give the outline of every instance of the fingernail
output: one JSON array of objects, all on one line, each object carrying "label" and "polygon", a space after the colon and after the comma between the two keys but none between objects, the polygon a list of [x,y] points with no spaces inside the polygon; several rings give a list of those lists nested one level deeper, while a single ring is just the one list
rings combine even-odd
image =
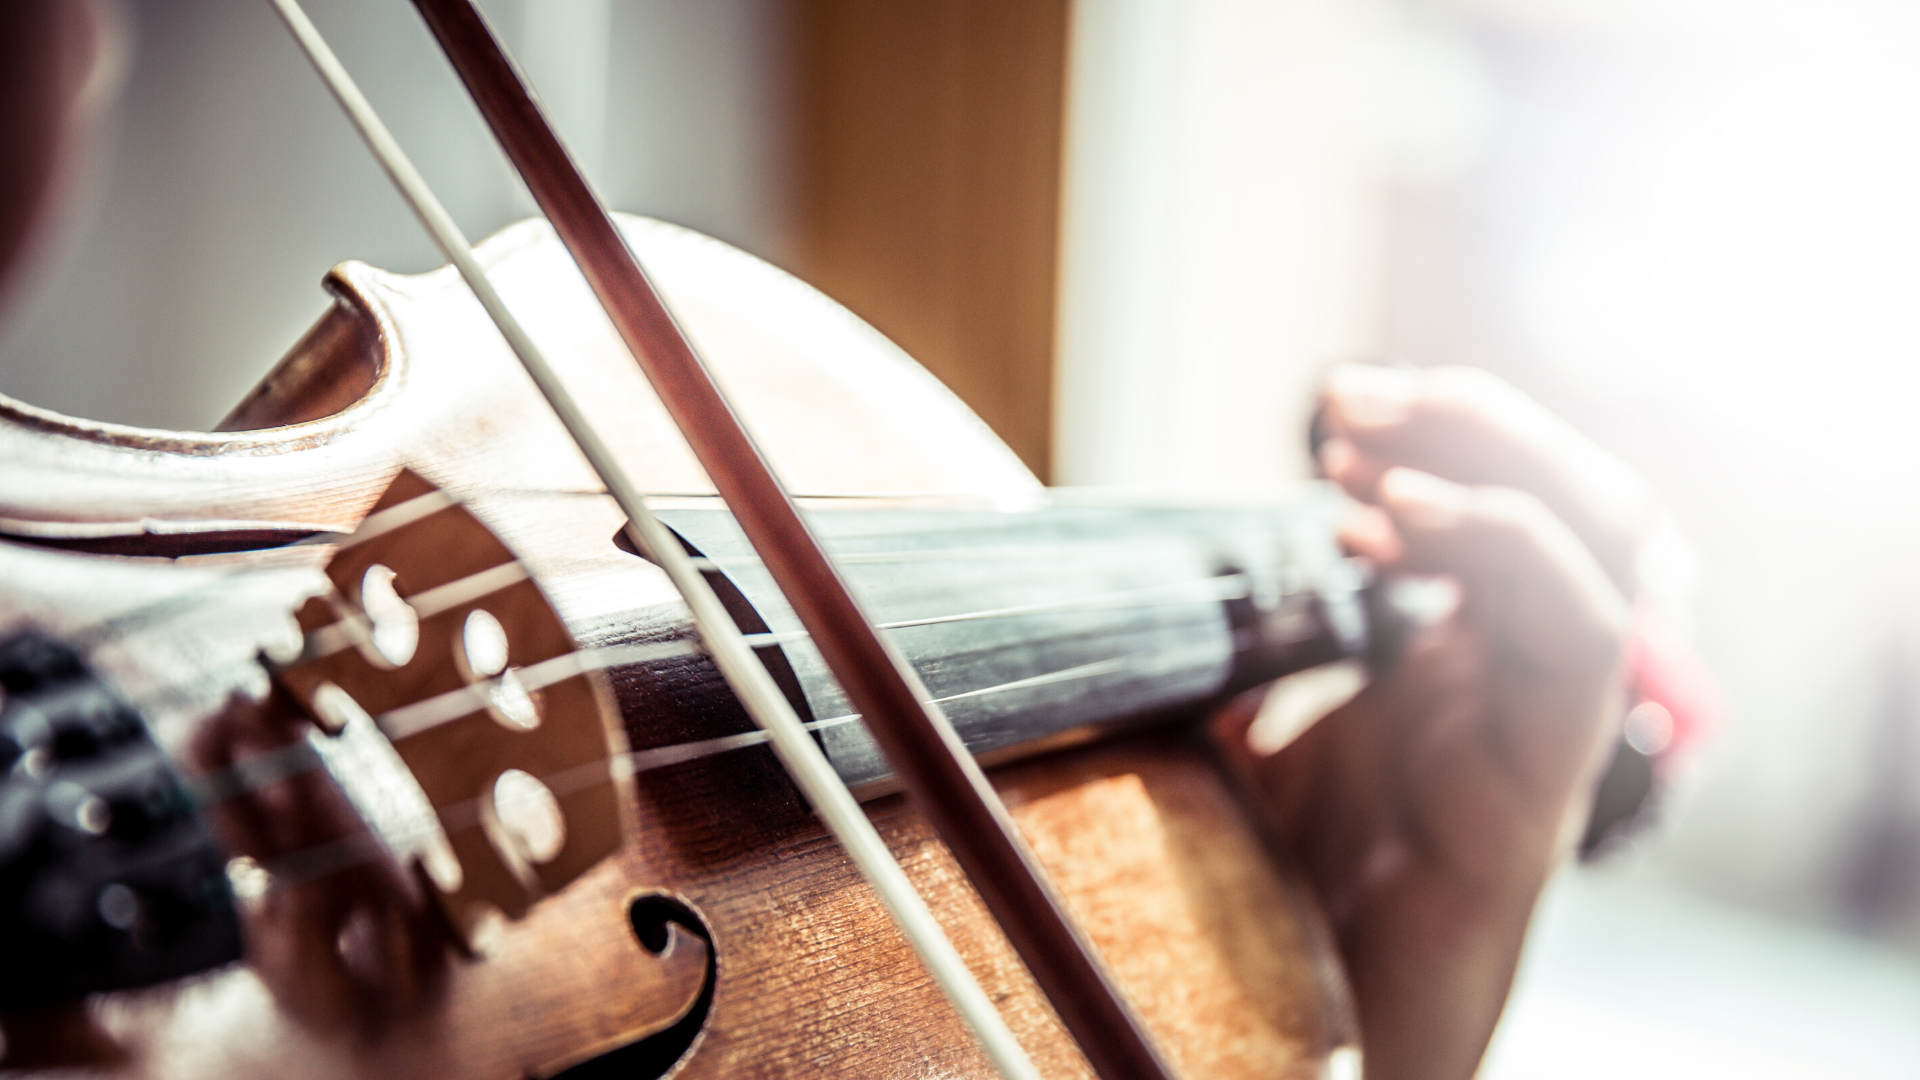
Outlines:
[{"label": "fingernail", "polygon": [[1458,524],[1468,510],[1471,494],[1467,488],[1420,471],[1403,468],[1396,468],[1387,472],[1380,481],[1381,498],[1398,519],[1413,526],[1427,528],[1446,528]]},{"label": "fingernail", "polygon": [[1366,364],[1342,364],[1330,373],[1327,385],[1328,396],[1346,423],[1364,426],[1385,426],[1399,423],[1407,417],[1419,392],[1419,375],[1408,369]]},{"label": "fingernail", "polygon": [[1336,436],[1325,440],[1320,447],[1318,454],[1318,462],[1323,476],[1337,480],[1352,466],[1357,456],[1357,452],[1352,443],[1345,439]]}]

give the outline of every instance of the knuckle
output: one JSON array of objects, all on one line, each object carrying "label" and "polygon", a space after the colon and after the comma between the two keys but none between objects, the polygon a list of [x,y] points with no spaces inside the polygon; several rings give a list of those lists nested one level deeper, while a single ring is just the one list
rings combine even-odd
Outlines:
[{"label": "knuckle", "polygon": [[1575,625],[1574,643],[1579,652],[1594,669],[1611,675],[1623,663],[1633,623],[1629,605],[1616,591],[1603,586],[1589,591],[1589,599]]},{"label": "knuckle", "polygon": [[1484,369],[1459,366],[1446,366],[1427,369],[1425,382],[1428,395],[1435,403],[1460,411],[1492,416],[1511,409],[1515,403],[1530,400],[1504,379]]},{"label": "knuckle", "polygon": [[1594,672],[1611,671],[1619,662],[1632,627],[1631,605],[1582,542],[1538,496],[1513,488],[1482,488],[1476,500],[1476,515],[1483,525],[1484,564],[1529,598],[1522,605],[1534,612],[1543,645],[1550,641],[1563,663]]},{"label": "knuckle", "polygon": [[1503,445],[1530,453],[1551,451],[1564,427],[1542,404],[1501,377],[1482,369],[1458,367],[1435,370],[1429,377],[1427,399],[1433,409],[1471,427]]},{"label": "knuckle", "polygon": [[1555,514],[1539,496],[1522,489],[1500,486],[1478,488],[1475,502],[1478,514],[1489,528],[1506,537],[1509,542],[1523,542],[1537,544],[1545,539],[1547,534],[1564,528]]}]

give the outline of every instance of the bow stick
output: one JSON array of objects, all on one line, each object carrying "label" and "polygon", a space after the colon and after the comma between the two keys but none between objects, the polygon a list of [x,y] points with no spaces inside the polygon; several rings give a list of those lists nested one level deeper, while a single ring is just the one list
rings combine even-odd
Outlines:
[{"label": "bow stick", "polygon": [[549,219],[730,509],[919,809],[932,822],[1098,1074],[1106,1079],[1169,1080],[1171,1073],[1080,932],[1074,927],[993,789],[912,669],[872,626],[663,303],[472,0],[414,0],[420,12],[543,213]]},{"label": "bow stick", "polygon": [[875,630],[663,303],[602,205],[552,129],[534,96],[472,0],[414,0],[421,13],[537,204],[548,218],[709,476],[919,809],[932,822],[1098,1074],[1107,1080],[1170,1080],[1170,1071],[1082,935],[1074,927],[993,789],[905,659]]},{"label": "bow stick", "polygon": [[471,246],[295,0],[271,0],[283,21],[444,256],[455,265],[627,517],[628,538],[663,569],[689,605],[703,644],[750,714],[766,732],[781,761],[871,885],[996,1068],[1008,1080],[1039,1080],[1039,1075],[878,834],[686,553],[650,510],[644,498],[496,291],[472,254]]},{"label": "bow stick", "polygon": [[613,223],[546,119],[536,99],[472,0],[414,0],[420,12],[529,191],[558,234],[709,476],[919,809],[931,821],[1099,1075],[1107,1079],[1169,1080],[1171,1073],[1061,904],[986,778],[904,658],[875,630],[665,306]]},{"label": "bow stick", "polygon": [[414,0],[503,149],[598,298],[765,565],[918,807],[931,821],[1097,1073],[1107,1080],[1170,1080],[1171,1071],[1051,888],[988,780],[900,653],[879,636],[699,359],[550,124],[473,0]]}]

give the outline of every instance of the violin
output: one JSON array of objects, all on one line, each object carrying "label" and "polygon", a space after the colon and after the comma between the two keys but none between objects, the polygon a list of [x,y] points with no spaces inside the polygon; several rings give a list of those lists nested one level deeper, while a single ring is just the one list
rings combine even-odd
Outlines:
[{"label": "violin", "polygon": [[[155,986],[104,987],[80,1004],[7,1002],[7,1066],[83,1065],[138,1074],[658,1075],[984,1073],[988,1064],[698,647],[684,607],[659,565],[620,539],[627,520],[451,269],[407,278],[348,263],[327,279],[334,305],[213,434],[172,433],[92,423],[0,402],[0,626],[69,658],[25,671],[7,709],[49,714],[45,685],[137,716],[203,803],[233,888],[246,960]],[[651,221],[621,219],[622,235],[888,634],[946,708],[1074,917],[1178,1071],[1189,1076],[1321,1070],[1357,1041],[1330,939],[1311,904],[1249,826],[1189,720],[1241,688],[1370,649],[1365,601],[1324,517],[1307,510],[1173,511],[1072,505],[1050,497],[966,408],[873,330],[804,284],[717,242]],[[925,817],[891,791],[897,780],[765,565],[741,535],[549,227],[528,222],[482,244],[477,258],[561,372],[611,451],[646,490],[874,822],[1043,1074],[1085,1075],[1089,1065]],[[478,687],[473,739],[410,757],[399,712]],[[103,889],[76,909],[140,947],[141,916]],[[442,835],[414,836],[369,771],[427,803]],[[506,566],[513,581],[442,608],[422,596]],[[548,793],[517,823],[500,783],[513,771]],[[556,779],[594,756],[616,764],[577,789]],[[374,526],[424,499],[434,510],[391,533]],[[409,646],[387,653],[380,608],[397,615]],[[366,754],[307,751],[361,731]],[[548,684],[528,673],[572,656],[578,670]],[[66,768],[58,755],[33,767],[50,793]],[[474,610],[500,626],[473,635]]]}]

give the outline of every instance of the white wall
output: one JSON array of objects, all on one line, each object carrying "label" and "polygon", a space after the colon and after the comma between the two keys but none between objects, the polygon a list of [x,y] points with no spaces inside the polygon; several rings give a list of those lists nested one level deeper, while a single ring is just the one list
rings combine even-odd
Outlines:
[{"label": "white wall", "polygon": [[1393,14],[1384,0],[1084,0],[1074,10],[1056,402],[1056,475],[1061,483],[1195,489],[1269,484],[1304,474],[1303,413],[1315,373],[1329,362],[1373,354],[1377,348],[1383,215],[1383,43],[1392,40]]},{"label": "white wall", "polygon": [[1613,871],[1790,917],[1837,923],[1920,951],[1920,571],[1920,436],[1912,420],[1920,383],[1915,237],[1920,237],[1920,9],[1898,0],[1086,0],[1077,5],[1063,263],[1056,456],[1060,481],[1186,490],[1268,483],[1302,471],[1301,408],[1321,364],[1389,349],[1408,360],[1494,365],[1630,460],[1665,492],[1702,553],[1697,642],[1724,685],[1728,714],[1668,803],[1666,825],[1611,861]]},{"label": "white wall", "polygon": [[[318,282],[330,266],[352,257],[395,270],[422,271],[439,262],[264,3],[247,0],[170,0],[128,5],[135,47],[121,102],[101,140],[99,168],[32,288],[10,300],[0,332],[0,393],[79,415],[162,426],[197,427],[216,422],[324,308]],[[492,0],[489,11],[552,99],[564,135],[597,162],[597,183],[614,206],[680,221],[776,259],[784,253],[782,118],[777,93],[782,31],[779,0]],[[409,5],[385,0],[311,0],[311,13],[465,230],[476,239],[533,211]]]}]

